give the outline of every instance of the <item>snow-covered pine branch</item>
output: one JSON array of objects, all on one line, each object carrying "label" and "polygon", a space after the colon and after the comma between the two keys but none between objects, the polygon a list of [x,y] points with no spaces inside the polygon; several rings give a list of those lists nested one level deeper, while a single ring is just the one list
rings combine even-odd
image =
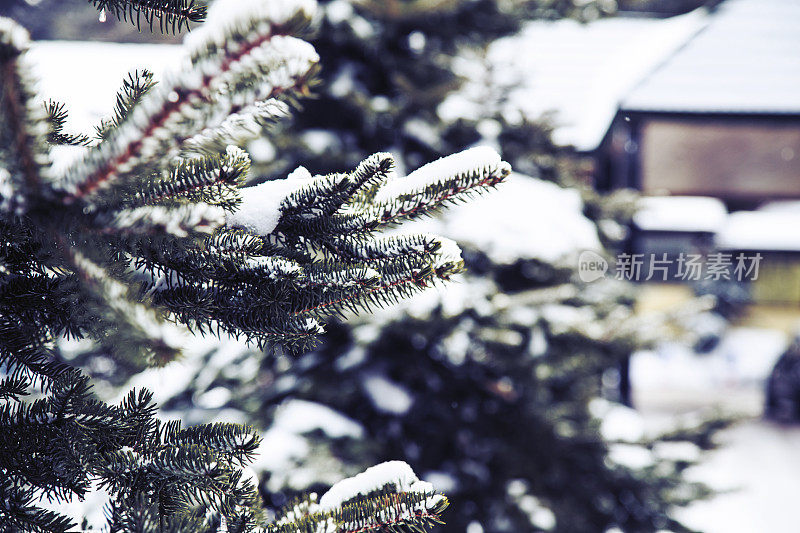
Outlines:
[{"label": "snow-covered pine branch", "polygon": [[[195,138],[190,144],[195,150],[204,145],[194,137],[208,128],[221,128],[231,116],[244,109],[260,109],[250,114],[263,120],[264,107],[247,108],[261,101],[292,99],[305,94],[318,57],[311,45],[290,35],[301,26],[297,19],[308,15],[306,3],[297,6],[293,16],[294,24],[289,26],[259,17],[270,10],[263,9],[264,0],[247,4],[252,8],[226,24],[204,34],[207,40],[195,45],[203,51],[141,98],[124,122],[109,134],[103,143],[90,149],[83,160],[73,165],[55,185],[63,193],[65,203],[81,201],[94,205],[92,197],[122,178],[136,177],[148,166],[178,154],[186,141]],[[230,44],[222,48],[214,48],[212,39],[221,37]],[[258,132],[249,127],[248,133],[254,137]],[[267,109],[278,109],[273,105]]]},{"label": "snow-covered pine branch", "polygon": [[391,461],[374,466],[355,476],[338,482],[317,501],[314,494],[284,508],[275,523],[268,528],[268,533],[298,533],[311,530],[321,533],[358,533],[372,531],[390,531],[398,533],[409,533],[423,531],[441,522],[440,516],[449,504],[446,497],[434,492],[434,487],[429,483],[420,481],[409,465],[401,461]]},{"label": "snow-covered pine branch", "polygon": [[[110,118],[100,123],[93,139],[84,133],[65,134],[62,129],[69,103],[43,106],[36,99],[25,62],[27,36],[15,23],[0,18],[0,368],[0,446],[13,461],[0,463],[0,522],[11,516],[14,530],[72,530],[74,526],[63,515],[42,513],[36,499],[43,493],[62,501],[81,497],[99,483],[110,493],[110,528],[122,530],[207,531],[224,520],[232,530],[248,530],[259,526],[255,488],[238,471],[256,444],[250,429],[214,425],[194,432],[157,421],[149,393],[132,394],[119,408],[92,397],[88,377],[57,360],[51,350],[61,336],[87,340],[132,371],[173,361],[181,349],[168,322],[177,322],[200,334],[227,332],[262,346],[274,344],[304,350],[322,333],[325,318],[396,302],[451,276],[463,268],[457,244],[435,235],[378,236],[376,231],[497,185],[510,171],[494,151],[479,148],[436,162],[405,178],[394,177],[391,155],[377,153],[349,171],[314,177],[301,167],[287,178],[240,189],[250,170],[249,156],[235,144],[262,133],[262,125],[285,114],[295,100],[307,94],[316,66],[316,51],[296,36],[311,19],[314,3],[303,0],[262,0],[247,2],[217,1],[207,26],[190,39],[185,66],[156,85],[149,73],[134,73],[124,83]],[[385,465],[337,488],[313,511],[318,531],[356,533],[387,526],[394,532],[418,531],[436,523],[447,502],[403,467]],[[156,5],[129,0],[115,5]],[[41,399],[26,401],[31,388]]]}]

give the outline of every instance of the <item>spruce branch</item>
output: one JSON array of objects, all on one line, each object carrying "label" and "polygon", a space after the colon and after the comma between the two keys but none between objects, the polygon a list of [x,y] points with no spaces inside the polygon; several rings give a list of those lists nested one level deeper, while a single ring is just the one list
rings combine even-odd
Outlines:
[{"label": "spruce branch", "polygon": [[370,467],[365,472],[338,482],[317,501],[315,495],[296,500],[281,510],[275,523],[268,527],[267,533],[297,533],[309,531],[323,531],[327,533],[365,533],[369,532],[410,533],[426,532],[436,525],[442,524],[441,515],[450,503],[443,495],[434,493],[431,484],[420,481],[408,465],[397,460]]},{"label": "spruce branch", "polygon": [[37,190],[43,180],[48,162],[46,139],[48,128],[47,118],[43,108],[35,103],[33,86],[28,67],[25,63],[24,52],[29,48],[29,40],[26,32],[9,19],[0,18],[0,123],[2,127],[0,131],[0,210],[20,212],[24,207],[26,195]]},{"label": "spruce branch", "polygon": [[141,99],[146,94],[158,83],[154,81],[153,73],[145,69],[140,72],[137,70],[128,74],[128,76],[123,82],[123,86],[117,94],[113,114],[111,118],[102,120],[100,124],[95,129],[95,135],[101,141],[107,139],[110,133],[122,124],[127,118],[130,112]]},{"label": "spruce branch", "polygon": [[[247,530],[259,522],[254,488],[238,471],[255,451],[259,439],[250,428],[222,425],[183,429],[178,424],[157,422],[151,394],[132,393],[119,405],[108,405],[94,398],[85,375],[62,364],[54,342],[61,336],[88,338],[119,362],[134,368],[163,365],[178,356],[166,321],[183,323],[196,333],[228,334],[264,346],[278,344],[292,350],[307,349],[322,332],[325,318],[389,304],[448,278],[463,266],[456,244],[431,235],[380,237],[375,231],[391,223],[415,217],[501,182],[510,171],[494,152],[471,151],[400,179],[393,174],[393,158],[384,152],[368,158],[353,170],[314,177],[301,167],[288,178],[242,188],[250,168],[248,154],[233,145],[261,133],[264,125],[284,115],[312,87],[317,55],[311,46],[297,38],[312,16],[306,2],[263,2],[233,24],[196,31],[190,65],[155,86],[149,72],[130,74],[118,96],[113,116],[98,127],[98,139],[62,176],[51,175],[46,140],[92,144],[64,133],[65,107],[52,101],[46,108],[35,102],[24,63],[25,38],[11,23],[0,22],[0,67],[14,75],[0,80],[0,112],[6,120],[0,134],[0,314],[0,425],[0,449],[12,450],[0,459],[0,468],[19,489],[63,499],[84,494],[98,483],[110,493],[110,530],[208,531],[226,520],[230,530]],[[340,522],[341,531],[419,531],[437,522],[443,499],[429,492],[382,487],[325,510],[319,520]],[[31,461],[21,442],[28,442],[39,461]],[[42,517],[42,523],[58,524],[58,517]]]},{"label": "spruce branch", "polygon": [[[228,117],[256,102],[305,94],[318,57],[312,47],[303,41],[278,32],[284,31],[279,22],[256,24],[250,41],[216,55],[211,54],[201,55],[193,65],[176,74],[171,83],[164,82],[154,91],[149,91],[133,109],[130,118],[113,131],[104,143],[90,149],[86,157],[69,170],[59,184],[65,203],[87,202],[92,206],[99,191],[128,176],[140,175],[148,165],[152,166],[156,160],[178,154],[182,144],[207,128],[222,126]],[[197,37],[203,42],[211,42],[213,34]],[[227,37],[235,30],[229,29],[223,34]]]},{"label": "spruce branch", "polygon": [[87,136],[83,134],[70,134],[64,132],[64,128],[68,115],[65,104],[53,100],[49,100],[44,104],[50,126],[47,136],[48,143],[56,145],[60,144],[76,146],[87,146],[91,143],[91,139]]},{"label": "spruce branch", "polygon": [[38,494],[32,489],[24,485],[19,479],[9,475],[7,471],[0,469],[0,522],[9,531],[23,531],[35,533],[60,533],[70,531],[75,526],[70,518],[50,510],[41,509],[36,505],[39,499]]},{"label": "spruce branch", "polygon": [[154,23],[158,23],[159,30],[163,33],[179,33],[183,27],[189,28],[189,23],[198,23],[203,21],[206,15],[206,7],[199,4],[194,0],[88,0],[103,14],[107,12],[113,14],[117,19],[134,24],[140,32],[142,18],[148,24],[149,30],[153,30]]}]

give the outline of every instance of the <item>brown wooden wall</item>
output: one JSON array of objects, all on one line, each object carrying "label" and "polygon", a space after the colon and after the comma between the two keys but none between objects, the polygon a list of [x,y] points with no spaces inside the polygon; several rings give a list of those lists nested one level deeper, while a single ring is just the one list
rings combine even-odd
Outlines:
[{"label": "brown wooden wall", "polygon": [[714,196],[727,200],[761,200],[785,198],[800,198],[800,121],[759,119],[751,120],[746,119],[643,117],[640,124],[638,153],[639,159],[639,178],[642,190],[650,194],[667,193],[685,195],[703,195]]}]

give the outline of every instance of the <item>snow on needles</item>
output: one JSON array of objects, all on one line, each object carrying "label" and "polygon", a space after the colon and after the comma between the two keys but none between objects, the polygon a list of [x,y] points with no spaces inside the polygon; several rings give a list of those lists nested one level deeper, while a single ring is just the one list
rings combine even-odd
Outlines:
[{"label": "snow on needles", "polygon": [[303,167],[299,167],[289,175],[287,179],[268,181],[252,187],[247,187],[239,189],[242,202],[236,211],[227,215],[226,224],[231,227],[242,227],[262,235],[266,235],[274,231],[280,219],[282,202],[287,197],[309,183],[312,178],[309,172]]},{"label": "snow on needles", "polygon": [[321,497],[319,502],[320,510],[327,511],[335,509],[347,502],[359,496],[363,496],[382,489],[388,486],[394,487],[397,492],[433,493],[433,485],[424,481],[420,481],[409,465],[401,461],[390,461],[369,468],[362,473],[350,478],[345,479],[332,486],[330,490]]},{"label": "snow on needles", "polygon": [[388,201],[400,195],[407,194],[423,189],[429,185],[460,175],[466,174],[482,168],[498,167],[501,163],[501,157],[493,148],[484,146],[479,146],[448,156],[444,157],[425,165],[414,171],[405,178],[396,178],[388,182],[379,192],[376,199],[380,201]]},{"label": "snow on needles", "polygon": [[278,23],[286,22],[296,14],[303,13],[310,18],[316,11],[317,5],[315,0],[216,0],[211,5],[205,23],[187,34],[183,43],[191,50],[195,50],[208,40],[213,39],[232,27],[249,20],[260,19]]}]

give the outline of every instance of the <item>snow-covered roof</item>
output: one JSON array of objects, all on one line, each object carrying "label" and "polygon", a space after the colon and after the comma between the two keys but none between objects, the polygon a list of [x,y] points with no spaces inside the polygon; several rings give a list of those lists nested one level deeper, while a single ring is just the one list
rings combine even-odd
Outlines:
[{"label": "snow-covered roof", "polygon": [[157,80],[162,79],[163,71],[178,65],[182,57],[182,46],[170,44],[141,44],[73,41],[37,41],[32,44],[28,56],[36,77],[39,81],[39,92],[42,100],[52,99],[65,103],[69,112],[67,132],[92,134],[100,119],[109,116],[113,111],[116,95],[128,73],[138,69],[147,69],[153,72]]},{"label": "snow-covered roof", "polygon": [[624,100],[622,110],[635,110],[677,112],[788,113],[800,113],[800,6],[800,0],[727,0],[710,16],[708,25],[630,92]]},{"label": "snow-covered roof", "polygon": [[511,90],[507,106],[517,108],[529,119],[538,119],[546,112],[555,112],[554,142],[561,145],[571,145],[582,151],[592,150],[599,145],[617,111],[622,97],[663,59],[682,45],[706,23],[708,16],[704,9],[670,19],[612,18],[584,24],[571,20],[554,22],[536,21],[527,23],[519,34],[498,40],[490,46],[487,58],[498,79],[519,78],[520,83]]},{"label": "snow-covered roof", "polygon": [[796,210],[774,211],[743,211],[730,214],[716,237],[716,247],[725,250],[781,251],[790,252],[800,252],[800,211]]},{"label": "snow-covered roof", "polygon": [[728,215],[724,204],[720,199],[709,197],[673,196],[669,197],[645,197],[640,200],[639,209],[634,215],[633,220],[637,227],[643,230],[652,231],[701,232],[716,233],[725,223]]}]

